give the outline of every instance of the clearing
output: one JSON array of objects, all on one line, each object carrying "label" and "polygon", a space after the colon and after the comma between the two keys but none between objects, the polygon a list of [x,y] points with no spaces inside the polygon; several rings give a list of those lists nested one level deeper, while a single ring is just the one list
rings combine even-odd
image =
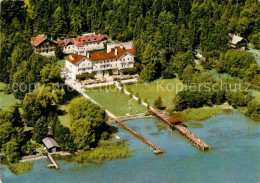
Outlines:
[{"label": "clearing", "polygon": [[133,99],[129,100],[129,96],[125,95],[127,94],[122,93],[113,85],[111,86],[110,86],[99,88],[86,89],[86,94],[88,95],[99,104],[117,116],[124,116],[128,114],[134,114],[143,113],[148,110],[143,105],[139,104]]},{"label": "clearing", "polygon": [[17,102],[19,102],[19,100],[14,98],[13,94],[8,95],[1,91],[2,90],[3,90],[6,85],[7,84],[1,83],[0,84],[0,109],[6,109],[13,105]]},{"label": "clearing", "polygon": [[177,78],[173,78],[175,79],[159,79],[154,81],[150,83],[143,83],[126,86],[126,89],[132,91],[135,96],[137,92],[143,100],[146,98],[149,104],[149,105],[153,106],[154,101],[160,96],[166,109],[172,109],[174,106],[173,100],[178,92],[181,88],[183,85],[181,81]]}]

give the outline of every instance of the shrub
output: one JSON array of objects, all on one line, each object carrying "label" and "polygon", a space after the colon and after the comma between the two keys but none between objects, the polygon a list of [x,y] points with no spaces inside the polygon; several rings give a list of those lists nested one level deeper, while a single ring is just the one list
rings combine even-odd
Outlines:
[{"label": "shrub", "polygon": [[139,93],[137,92],[135,96],[138,98],[139,97]]},{"label": "shrub", "polygon": [[160,96],[159,96],[157,100],[154,101],[154,107],[158,109],[162,109],[166,107],[163,106],[163,103]]},{"label": "shrub", "polygon": [[132,93],[130,93],[129,98],[130,99],[132,99],[133,96]]}]

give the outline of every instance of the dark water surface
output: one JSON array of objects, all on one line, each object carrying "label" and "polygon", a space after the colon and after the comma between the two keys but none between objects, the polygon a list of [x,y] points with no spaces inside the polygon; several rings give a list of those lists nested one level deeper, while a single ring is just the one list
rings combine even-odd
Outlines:
[{"label": "dark water surface", "polygon": [[30,183],[73,182],[162,182],[228,182],[260,182],[260,124],[251,120],[236,112],[225,113],[215,116],[208,120],[201,122],[193,122],[185,123],[192,132],[208,144],[214,148],[208,152],[201,152],[188,141],[177,133],[169,131],[161,122],[154,119],[142,119],[127,121],[126,124],[135,129],[165,151],[163,155],[154,155],[152,151],[144,144],[123,129],[119,128],[118,136],[122,139],[128,139],[127,143],[134,152],[132,158],[96,163],[87,163],[83,164],[69,163],[65,161],[57,161],[61,168],[57,171],[53,169],[51,170],[46,168],[48,163],[46,159],[34,161],[34,168],[29,173],[17,176],[13,174],[4,166],[0,164],[0,175],[3,183],[14,182],[21,183],[26,182]]}]

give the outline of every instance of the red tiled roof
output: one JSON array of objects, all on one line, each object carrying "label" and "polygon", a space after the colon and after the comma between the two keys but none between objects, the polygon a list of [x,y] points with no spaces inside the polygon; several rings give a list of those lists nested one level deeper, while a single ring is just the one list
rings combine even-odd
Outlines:
[{"label": "red tiled roof", "polygon": [[[103,60],[113,59],[117,59],[121,58],[124,54],[129,53],[133,55],[135,55],[135,53],[134,49],[123,49],[119,47],[117,47],[110,50],[112,51],[108,53],[104,53],[96,51],[97,52],[92,53],[88,59],[93,62]],[[75,64],[79,63],[82,59],[86,57],[87,56],[80,55],[77,53],[72,54],[67,56],[65,56],[65,59],[69,61],[74,64]],[[116,48],[118,53],[116,56],[115,52],[115,50]]]},{"label": "red tiled roof", "polygon": [[[94,61],[106,60],[111,59],[117,59],[123,56],[124,54],[129,53],[133,55],[135,55],[135,53],[134,49],[122,49],[119,47],[117,47],[113,49],[112,48],[111,52],[107,53],[97,52],[97,51],[91,54],[89,60]],[[117,48],[117,54],[116,56],[115,51]]]},{"label": "red tiled roof", "polygon": [[174,118],[170,118],[166,119],[171,123],[182,122],[185,121],[180,117],[175,117]]},{"label": "red tiled roof", "polygon": [[69,61],[74,64],[76,64],[81,61],[84,57],[85,56],[79,55],[77,54],[79,53],[75,53],[67,56],[65,56],[65,59]]},{"label": "red tiled roof", "polygon": [[108,37],[107,35],[92,35],[88,36],[79,36],[76,38],[71,38],[62,40],[58,40],[57,43],[61,45],[66,45],[70,43],[74,44],[76,46],[84,46],[85,43],[97,42],[101,41],[105,38],[109,38]]},{"label": "red tiled roof", "polygon": [[33,43],[33,46],[37,46],[45,40],[48,38],[46,36],[38,35],[36,37],[32,37],[31,39]]}]

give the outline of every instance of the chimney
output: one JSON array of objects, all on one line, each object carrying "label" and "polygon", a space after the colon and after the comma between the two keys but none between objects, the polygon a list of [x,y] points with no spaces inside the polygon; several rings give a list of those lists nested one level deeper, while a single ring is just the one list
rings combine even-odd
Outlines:
[{"label": "chimney", "polygon": [[87,56],[88,59],[90,56],[89,52],[88,51],[86,56]]},{"label": "chimney", "polygon": [[119,54],[118,53],[117,48],[115,48],[115,55]]}]

